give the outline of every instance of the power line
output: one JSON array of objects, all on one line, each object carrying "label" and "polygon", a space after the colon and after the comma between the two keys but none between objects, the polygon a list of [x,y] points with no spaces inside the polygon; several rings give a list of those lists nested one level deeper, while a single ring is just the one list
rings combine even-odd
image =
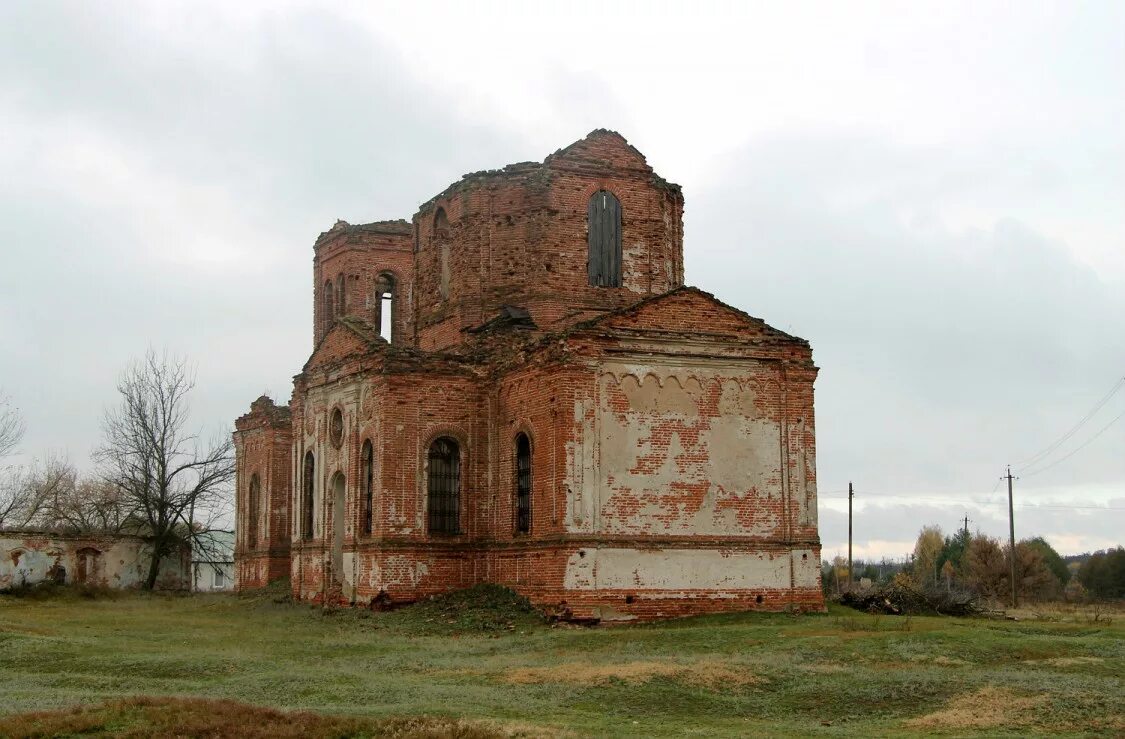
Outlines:
[{"label": "power line", "polygon": [[[922,497],[899,493],[878,493],[856,490],[855,493],[861,493],[866,496],[872,496],[903,499],[903,505],[915,502],[930,503],[940,503],[950,505],[961,505],[968,504],[983,508],[993,506],[1006,505],[1006,499],[996,498],[982,500],[962,497],[949,497],[945,498],[931,497]],[[1076,505],[1059,505],[1028,503],[1020,503],[1015,506],[1022,508],[1033,508],[1057,510],[1089,510],[1112,511],[1125,511],[1123,507]],[[839,500],[847,497],[846,490],[843,495],[833,495],[819,494],[817,498]]]},{"label": "power line", "polygon": [[1097,412],[1125,385],[1125,375],[1114,384],[1110,390],[1078,423],[1052,444],[1035,455],[1022,461],[1017,462],[1017,466],[1021,467],[1021,475],[1023,469],[1033,466],[1050,455],[1069,439],[1098,413]]},{"label": "power line", "polygon": [[1095,440],[1118,421],[1125,416],[1125,411],[1114,418],[1094,435],[1085,442],[1073,450],[1068,454],[1037,470],[1028,471],[1021,473],[1024,477],[1036,475],[1048,470],[1072,457]]}]

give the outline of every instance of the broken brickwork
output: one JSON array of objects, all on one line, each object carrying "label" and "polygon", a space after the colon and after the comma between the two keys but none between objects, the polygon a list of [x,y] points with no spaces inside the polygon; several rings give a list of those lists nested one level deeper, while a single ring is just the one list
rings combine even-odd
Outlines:
[{"label": "broken brickwork", "polygon": [[[412,223],[338,224],[317,240],[314,265],[314,352],[296,379],[288,409],[261,397],[237,423],[239,525],[236,555],[239,587],[255,587],[288,573],[296,596],[313,601],[395,604],[482,582],[504,583],[566,618],[612,620],[645,619],[723,610],[823,609],[819,580],[813,391],[816,372],[809,345],[682,283],[682,193],[649,169],[644,157],[615,132],[599,131],[544,160],[466,176],[420,208]],[[594,284],[588,203],[605,195],[621,255],[612,288]],[[395,275],[393,342],[375,312],[383,274]],[[519,523],[517,439],[525,435],[524,483],[531,506],[526,533]]]}]

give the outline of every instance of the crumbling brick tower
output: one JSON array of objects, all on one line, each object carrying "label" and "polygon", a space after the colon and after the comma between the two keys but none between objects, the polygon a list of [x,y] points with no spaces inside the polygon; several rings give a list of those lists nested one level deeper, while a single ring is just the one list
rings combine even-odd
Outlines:
[{"label": "crumbling brick tower", "polygon": [[[288,414],[261,398],[238,423],[239,486],[238,569],[241,587],[259,586],[280,574],[273,553],[288,547],[288,572],[296,597],[354,603],[400,603],[485,581],[507,584],[546,608],[568,617],[619,620],[737,609],[821,608],[816,507],[813,384],[817,373],[808,344],[683,284],[681,190],[658,176],[619,134],[599,130],[542,161],[468,175],[422,206],[411,222],[391,221],[356,226],[339,222],[314,244],[314,352],[295,380]],[[285,499],[284,524],[262,531],[261,500]],[[253,487],[270,464],[269,488]]]}]

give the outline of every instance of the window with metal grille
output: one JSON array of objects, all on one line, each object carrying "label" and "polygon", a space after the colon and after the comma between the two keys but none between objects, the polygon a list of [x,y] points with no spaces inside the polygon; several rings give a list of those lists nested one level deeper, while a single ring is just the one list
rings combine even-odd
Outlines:
[{"label": "window with metal grille", "polygon": [[621,287],[622,282],[622,259],[621,208],[618,199],[608,191],[600,190],[591,197],[588,206],[588,268],[589,286]]},{"label": "window with metal grille", "polygon": [[428,516],[429,530],[431,534],[459,534],[460,492],[460,451],[457,442],[447,437],[443,437],[434,441],[429,449],[428,460]]},{"label": "window with metal grille", "polygon": [[313,453],[309,451],[305,456],[304,462],[302,496],[302,537],[310,540],[313,536],[313,526],[315,465]]},{"label": "window with metal grille", "polygon": [[519,433],[516,438],[516,532],[525,534],[530,532],[531,522],[531,445],[527,434]]},{"label": "window with metal grille", "polygon": [[363,530],[364,535],[370,535],[373,530],[373,451],[371,441],[365,439],[361,454],[361,469],[364,499]]},{"label": "window with metal grille", "polygon": [[248,549],[257,547],[258,533],[258,524],[260,501],[260,481],[258,476],[255,472],[250,480],[248,495],[246,537]]}]

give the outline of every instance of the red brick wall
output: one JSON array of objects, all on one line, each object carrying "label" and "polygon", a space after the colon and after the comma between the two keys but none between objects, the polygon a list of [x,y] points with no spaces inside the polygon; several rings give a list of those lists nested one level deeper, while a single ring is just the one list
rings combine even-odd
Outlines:
[{"label": "red brick wall", "polygon": [[[234,435],[236,450],[236,520],[235,567],[236,587],[240,589],[260,587],[287,575],[289,566],[290,532],[290,468],[291,422],[288,408],[276,406],[264,395],[252,404],[250,413],[238,419]],[[259,509],[257,513],[257,540],[252,545],[247,536],[251,517],[249,489],[251,480],[256,474],[260,482]]]},{"label": "red brick wall", "polygon": [[[553,329],[608,309],[620,307],[682,284],[682,196],[678,187],[658,178],[638,152],[614,132],[594,132],[589,137],[547,158],[544,163],[515,164],[502,170],[469,175],[423,206],[414,218],[418,247],[415,284],[418,344],[422,349],[440,349],[463,341],[462,328],[477,326],[497,313],[503,303],[527,307],[540,328]],[[587,283],[587,202],[600,188],[613,192],[622,204],[623,288],[590,287]],[[450,279],[448,297],[442,297],[442,246],[448,242]],[[450,221],[448,237],[435,231],[435,215],[442,208]]]},{"label": "red brick wall", "polygon": [[[396,343],[412,344],[413,329],[411,295],[413,279],[413,239],[410,225],[401,221],[354,226],[341,223],[320,237],[315,246],[314,269],[314,346],[327,331],[324,292],[326,283],[331,280],[336,305],[335,314],[356,316],[372,322],[375,314],[377,281],[384,272],[392,275],[396,281],[393,331]],[[338,277],[345,276],[344,300],[342,306],[338,293]]]},{"label": "red brick wall", "polygon": [[[375,598],[400,603],[484,581],[510,585],[546,608],[576,618],[631,619],[736,609],[821,608],[816,507],[813,389],[816,373],[807,344],[682,284],[682,195],[617,134],[599,131],[540,162],[467,176],[421,208],[412,223],[339,224],[318,239],[313,269],[317,349],[296,382],[283,435],[274,410],[258,403],[239,422],[239,506],[245,506],[245,481],[258,468],[285,482],[284,520],[268,525],[292,550],[238,551],[240,585],[263,583],[287,567],[295,594],[305,599],[366,603]],[[623,217],[623,288],[588,287],[586,215],[589,196],[604,187],[620,199]],[[460,534],[436,537],[427,531],[427,450],[443,434],[457,440],[462,453]],[[381,345],[370,330],[347,321],[331,330],[323,319],[323,283],[347,275],[345,315],[372,320],[374,282],[384,269],[397,277],[396,350]],[[515,437],[522,432],[532,440],[531,532],[515,533]],[[300,538],[302,460],[307,450],[316,456],[316,522],[312,539]],[[539,331],[466,332],[493,318],[504,304],[528,307]],[[373,531],[365,533],[360,450],[367,439],[374,448]],[[344,432],[338,448],[328,434],[333,410],[342,413]],[[332,482],[338,472],[346,480],[342,515],[337,515]],[[449,225],[436,233],[435,215],[440,207]],[[593,325],[579,322],[617,310]]]}]

